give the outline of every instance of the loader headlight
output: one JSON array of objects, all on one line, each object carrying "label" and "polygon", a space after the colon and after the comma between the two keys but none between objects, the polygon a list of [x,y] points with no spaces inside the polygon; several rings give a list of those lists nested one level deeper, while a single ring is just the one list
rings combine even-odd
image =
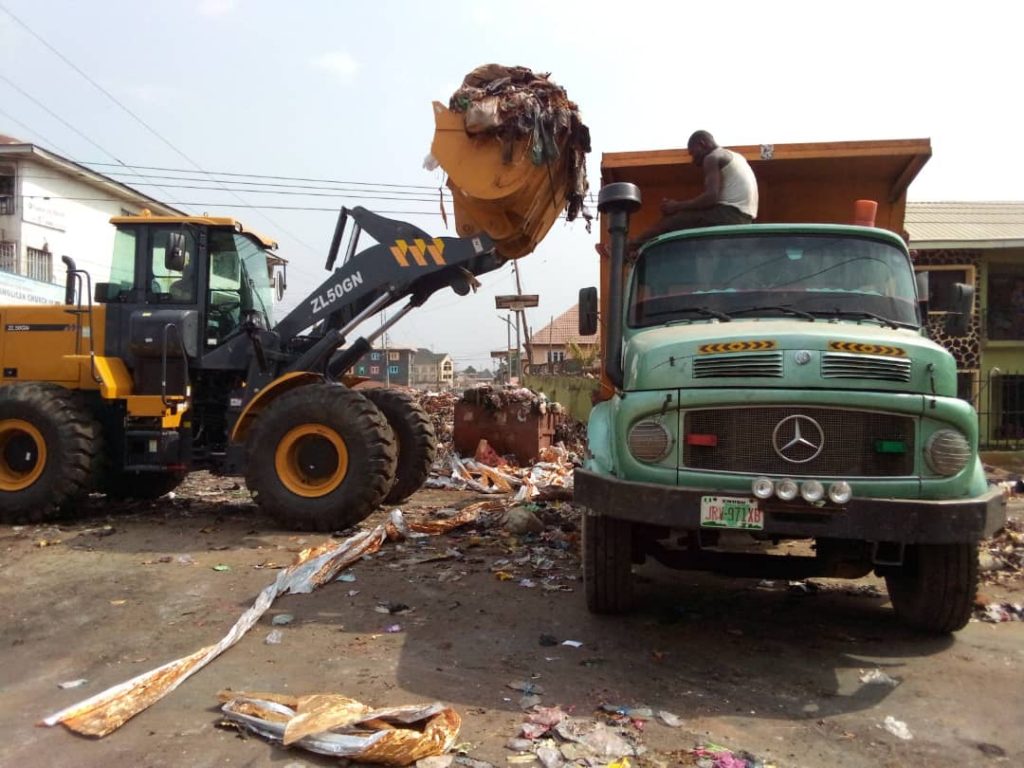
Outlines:
[{"label": "loader headlight", "polygon": [[821,482],[813,479],[804,482],[801,486],[800,491],[802,498],[809,503],[815,503],[819,501],[823,498],[825,491]]},{"label": "loader headlight", "polygon": [[852,497],[852,490],[850,485],[845,481],[836,481],[829,486],[828,493],[830,500],[837,504],[846,504]]},{"label": "loader headlight", "polygon": [[957,430],[953,429],[941,429],[931,435],[925,446],[924,453],[927,464],[935,473],[945,476],[952,476],[957,474],[965,468],[972,457],[971,445],[967,437]]},{"label": "loader headlight", "polygon": [[759,477],[752,482],[752,492],[754,496],[760,499],[769,499],[775,492],[774,484],[769,478],[763,477]]},{"label": "loader headlight", "polygon": [[630,452],[636,459],[644,462],[651,463],[659,461],[667,456],[672,446],[672,438],[666,427],[658,421],[652,420],[643,420],[634,425],[629,431],[627,441]]}]

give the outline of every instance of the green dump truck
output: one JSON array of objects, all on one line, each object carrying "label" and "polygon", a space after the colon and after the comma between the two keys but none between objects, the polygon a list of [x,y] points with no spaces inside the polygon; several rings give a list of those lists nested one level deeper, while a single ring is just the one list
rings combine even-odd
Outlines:
[{"label": "green dump truck", "polygon": [[[650,556],[667,566],[745,576],[783,578],[884,576],[896,615],[921,630],[943,634],[964,627],[970,616],[978,582],[978,542],[1004,525],[1005,507],[1000,490],[989,487],[979,459],[977,413],[957,396],[955,359],[927,336],[927,274],[916,273],[902,233],[906,188],[930,155],[928,140],[738,147],[758,176],[762,205],[757,224],[669,232],[647,243],[632,260],[626,250],[627,237],[652,223],[662,197],[684,199],[700,191],[701,177],[684,150],[605,154],[602,165],[602,290],[581,290],[581,333],[602,331],[602,398],[589,417],[587,462],[575,475],[576,500],[584,506],[584,580],[588,606],[594,612],[617,613],[632,605],[632,568]],[[973,286],[954,285],[956,312],[930,318],[961,334],[973,311]],[[877,201],[875,226],[849,225],[857,199]],[[803,539],[814,545],[802,556],[779,556],[776,544]]]}]

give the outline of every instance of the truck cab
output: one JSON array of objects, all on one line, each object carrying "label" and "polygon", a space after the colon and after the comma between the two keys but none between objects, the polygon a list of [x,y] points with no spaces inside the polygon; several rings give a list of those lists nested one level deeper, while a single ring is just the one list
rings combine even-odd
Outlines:
[{"label": "truck cab", "polygon": [[[671,567],[711,570],[736,575],[783,578],[885,576],[897,615],[922,630],[942,633],[959,629],[969,618],[977,583],[977,541],[998,529],[1006,518],[1000,492],[989,489],[977,452],[977,417],[970,404],[957,398],[955,359],[923,332],[928,304],[901,233],[905,188],[930,152],[926,142],[863,142],[853,145],[746,148],[769,210],[756,224],[670,232],[646,243],[632,260],[625,254],[627,232],[644,228],[644,210],[658,206],[643,187],[677,198],[697,192],[664,184],[683,163],[652,165],[652,155],[607,158],[602,196],[608,259],[602,266],[604,400],[593,409],[588,427],[589,459],[576,476],[576,499],[585,506],[584,569],[588,606],[596,612],[618,612],[630,607],[632,566],[650,556]],[[863,194],[879,194],[878,226],[845,225]],[[959,311],[947,318],[951,326],[967,322],[973,307],[972,286],[958,287]],[[813,546],[804,557],[771,555],[773,544],[798,538]],[[581,323],[594,322],[594,291],[581,295]],[[803,222],[775,220],[799,215]]]}]

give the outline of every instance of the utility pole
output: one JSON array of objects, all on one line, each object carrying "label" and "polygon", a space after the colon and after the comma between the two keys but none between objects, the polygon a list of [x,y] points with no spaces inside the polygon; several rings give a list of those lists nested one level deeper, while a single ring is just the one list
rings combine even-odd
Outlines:
[{"label": "utility pole", "polygon": [[506,352],[507,364],[506,373],[507,383],[511,384],[511,368],[512,364],[511,341],[511,323],[510,318],[505,318],[507,334],[507,341]]},{"label": "utility pole", "polygon": [[[525,347],[527,354],[527,359],[532,362],[532,341],[531,336],[526,319],[525,309],[521,309],[517,311],[522,313],[522,321],[525,339]],[[513,260],[513,265],[516,282],[517,295],[523,295],[522,289],[520,272],[518,266],[518,260]]]}]

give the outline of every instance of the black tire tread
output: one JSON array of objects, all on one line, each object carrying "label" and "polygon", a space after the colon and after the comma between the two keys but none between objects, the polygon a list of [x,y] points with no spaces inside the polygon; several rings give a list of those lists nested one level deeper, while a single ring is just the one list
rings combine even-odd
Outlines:
[{"label": "black tire tread", "polygon": [[383,413],[395,434],[398,447],[398,460],[394,482],[384,501],[389,504],[399,504],[420,489],[428,477],[436,456],[436,435],[430,418],[417,401],[410,395],[399,390],[380,388],[369,388],[360,391]]},{"label": "black tire tread", "polygon": [[902,621],[919,630],[934,634],[948,634],[963,628],[968,622],[972,614],[978,586],[979,574],[977,543],[955,543],[951,544],[920,544],[907,547],[904,564],[901,568],[886,575],[887,588],[896,614]]},{"label": "black tire tread", "polygon": [[47,444],[47,467],[34,485],[21,491],[3,494],[0,503],[0,521],[7,523],[36,522],[75,516],[77,503],[85,497],[94,486],[97,468],[102,454],[100,429],[78,393],[55,384],[36,382],[27,382],[0,387],[0,410],[13,406],[12,416],[33,423],[45,437],[48,431],[56,440],[56,444]]},{"label": "black tire tread", "polygon": [[[395,480],[396,452],[394,435],[386,419],[376,406],[359,392],[334,384],[312,384],[284,393],[257,416],[249,437],[246,483],[256,503],[289,529],[328,532],[346,529],[362,521],[380,506]],[[329,424],[343,434],[349,450],[349,472],[339,488],[324,497],[305,499],[290,492],[278,481],[273,458],[280,436],[292,426],[311,421]]]},{"label": "black tire tread", "polygon": [[591,612],[601,614],[619,614],[627,612],[632,608],[633,598],[632,555],[632,525],[628,522],[605,516],[597,516],[586,510],[583,519],[583,573],[587,607]]}]

